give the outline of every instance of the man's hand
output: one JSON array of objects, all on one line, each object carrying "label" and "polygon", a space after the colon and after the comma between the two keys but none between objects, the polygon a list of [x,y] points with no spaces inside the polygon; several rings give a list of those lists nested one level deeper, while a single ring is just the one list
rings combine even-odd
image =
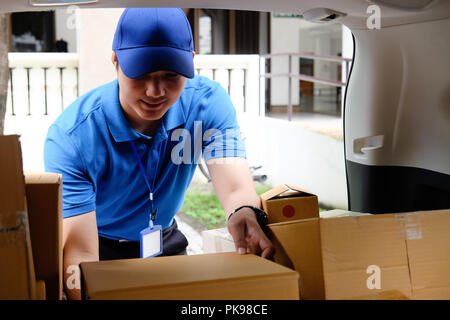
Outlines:
[{"label": "man's hand", "polygon": [[[248,165],[247,160],[240,158],[220,158],[207,161],[208,170],[217,195],[223,207],[228,219],[230,213],[241,206],[248,205],[260,207],[261,203],[259,196],[256,193]],[[242,253],[253,253],[261,256],[265,258],[269,257],[273,254],[274,246],[266,236],[257,221],[256,216],[252,209],[248,208],[242,208],[231,216],[228,221],[228,229],[234,240],[236,245],[236,251]]]},{"label": "man's hand", "polygon": [[260,256],[264,258],[271,258],[274,252],[274,247],[270,240],[266,236],[257,221],[255,214],[251,208],[242,208],[231,216],[228,222],[228,229],[235,243],[236,251],[241,254],[246,253],[252,253]]}]

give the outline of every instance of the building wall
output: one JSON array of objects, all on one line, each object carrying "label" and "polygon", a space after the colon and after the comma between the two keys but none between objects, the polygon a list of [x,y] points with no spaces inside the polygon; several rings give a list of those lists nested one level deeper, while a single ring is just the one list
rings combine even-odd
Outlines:
[{"label": "building wall", "polygon": [[74,6],[69,7],[64,9],[59,9],[55,10],[55,36],[57,41],[62,39],[68,43],[68,52],[77,52],[77,31],[76,33],[77,25],[77,15],[76,10]]},{"label": "building wall", "polygon": [[[273,53],[299,52],[299,33],[301,20],[297,18],[276,18],[272,12],[270,19],[271,26],[270,39],[271,37],[270,53],[275,54]],[[286,106],[288,103],[288,80],[285,76],[281,78],[273,78],[271,81],[271,105],[282,105]],[[289,65],[287,56],[271,58],[271,73],[288,73]],[[293,80],[291,88],[293,93],[299,91],[299,83]],[[297,59],[292,59],[292,69],[294,73],[299,67]],[[298,94],[292,94],[292,102],[294,105],[299,103]]]},{"label": "building wall", "polygon": [[79,77],[80,95],[100,85],[111,81],[116,78],[116,71],[111,61],[112,49],[112,43],[116,26],[120,16],[124,9],[82,9],[77,11],[77,18],[80,19],[80,23],[77,34],[77,38],[79,57]]},{"label": "building wall", "polygon": [[[339,24],[321,24],[308,22],[297,17],[276,17],[273,12],[270,19],[271,27],[271,53],[305,52],[328,55],[335,55],[342,54],[345,47],[345,55],[351,57],[352,53],[352,40],[350,30],[343,32],[343,26]],[[273,78],[271,84],[271,99],[270,104],[273,106],[286,106],[288,103],[288,80],[285,76],[284,78]],[[333,79],[337,80],[337,63],[315,60],[314,65],[315,76],[326,79]],[[288,73],[288,57],[277,57],[272,59],[271,73]],[[292,105],[298,105],[299,101],[299,81],[292,80]],[[292,58],[292,70],[294,74],[299,73],[299,58]],[[330,86],[319,84],[314,84],[314,88],[330,88]]]},{"label": "building wall", "polygon": [[321,206],[335,208],[348,209],[344,150],[343,141],[324,134],[320,134],[293,122],[267,117],[258,117],[254,115],[241,113],[238,120],[245,140],[248,161],[250,166],[263,166],[257,173],[267,175],[267,183],[273,186],[284,184],[291,184],[309,191],[317,195]]}]

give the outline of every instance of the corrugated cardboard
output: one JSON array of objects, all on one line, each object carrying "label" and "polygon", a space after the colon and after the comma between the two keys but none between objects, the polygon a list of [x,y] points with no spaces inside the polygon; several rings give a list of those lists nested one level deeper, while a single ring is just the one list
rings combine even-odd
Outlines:
[{"label": "corrugated cardboard", "polygon": [[277,300],[298,299],[298,273],[266,259],[251,254],[243,255],[229,252],[224,253],[184,256],[159,257],[146,259],[132,259],[81,263],[82,283],[84,295],[87,299],[167,299],[232,300]]},{"label": "corrugated cardboard", "polygon": [[222,228],[218,229],[207,230],[202,232],[203,250],[204,253],[209,253],[230,252],[236,252],[234,241],[232,237],[229,233],[227,228]]},{"label": "corrugated cardboard", "polygon": [[36,296],[36,285],[30,237],[25,194],[25,186],[22,168],[22,160],[20,143],[17,135],[10,136],[0,136],[0,253],[0,299],[34,299]]},{"label": "corrugated cardboard", "polygon": [[376,292],[368,295],[356,297],[347,300],[411,300],[403,294],[397,290],[388,290],[386,291]]},{"label": "corrugated cardboard", "polygon": [[369,216],[334,218],[320,220],[320,233],[322,245],[322,252],[324,279],[327,299],[345,299],[351,297],[371,294],[375,290],[367,288],[367,279],[371,276],[367,272],[368,266],[375,265],[381,269],[381,290],[397,290],[407,296],[411,295],[411,287],[409,279],[409,270],[406,243],[402,223],[395,215],[371,215]]},{"label": "corrugated cardboard", "polygon": [[269,223],[276,223],[286,221],[293,221],[301,219],[314,218],[319,217],[319,209],[317,196],[300,188],[287,184],[278,186],[264,193],[260,196],[263,208],[268,215],[268,219]]},{"label": "corrugated cardboard", "polygon": [[287,267],[289,267],[299,272],[301,283],[300,288],[301,290],[300,295],[301,299],[325,299],[321,249],[321,243],[318,219],[306,219],[297,221],[276,223],[268,225],[268,236],[275,245],[274,261]]},{"label": "corrugated cardboard", "polygon": [[[408,213],[373,215],[352,213],[346,218],[341,211],[337,214],[341,217],[308,219],[269,225],[269,237],[274,243],[276,247],[275,261],[286,266],[290,266],[299,272],[302,281],[301,292],[302,299],[349,299],[377,294],[386,291],[396,290],[409,299],[450,299],[450,215],[450,210],[437,210]],[[370,266],[378,266],[380,273],[380,288],[372,288],[368,284],[369,277],[373,276]],[[321,268],[323,272],[321,279],[320,275]]]},{"label": "corrugated cardboard", "polygon": [[36,283],[36,300],[46,300],[46,290],[45,281],[41,280],[37,280]]},{"label": "corrugated cardboard", "polygon": [[411,299],[450,299],[450,210],[437,210],[435,211],[408,213],[399,215],[398,218],[402,220],[404,228],[404,235],[406,242],[412,290]]},{"label": "corrugated cardboard", "polygon": [[62,299],[62,260],[62,176],[54,173],[30,172],[25,172],[26,192],[30,230],[33,252],[34,263],[37,280],[45,280],[46,284],[46,297],[50,300],[58,300]]}]

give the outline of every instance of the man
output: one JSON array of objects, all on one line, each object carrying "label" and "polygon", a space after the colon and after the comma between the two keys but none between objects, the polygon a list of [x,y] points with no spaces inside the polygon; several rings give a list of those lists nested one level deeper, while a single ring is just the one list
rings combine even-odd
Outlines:
[{"label": "man", "polygon": [[[44,151],[46,171],[62,173],[64,206],[63,235],[65,282],[74,275],[67,270],[83,261],[135,258],[140,257],[139,232],[154,223],[163,229],[163,255],[186,254],[187,240],[177,228],[174,216],[181,206],[198,162],[198,142],[205,158],[215,190],[226,214],[229,230],[235,242],[237,253],[254,253],[268,258],[273,252],[273,246],[260,227],[257,218],[260,201],[254,189],[242,142],[232,132],[239,131],[234,107],[225,91],[217,83],[200,76],[194,76],[193,60],[194,56],[192,34],[188,20],[181,9],[135,9],[125,9],[118,23],[113,43],[112,61],[117,70],[117,80],[95,89],[81,97],[68,107],[49,129]],[[80,298],[80,288],[66,287],[69,298]]]}]

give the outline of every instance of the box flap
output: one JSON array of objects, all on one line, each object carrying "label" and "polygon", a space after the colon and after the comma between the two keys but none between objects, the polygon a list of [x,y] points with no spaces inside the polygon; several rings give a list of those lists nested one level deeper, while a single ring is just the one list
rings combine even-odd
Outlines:
[{"label": "box flap", "polygon": [[30,228],[30,233],[33,246],[33,255],[37,280],[46,280],[46,297],[50,300],[58,300],[62,299],[62,216],[62,178],[61,174],[40,172],[38,173],[25,173],[27,203]]},{"label": "box flap", "polygon": [[286,184],[287,187],[291,190],[304,193],[311,194],[312,194],[311,192],[305,189],[300,188],[292,185],[290,184]]},{"label": "box flap", "polygon": [[277,250],[277,246],[282,248],[283,252],[275,252],[274,258],[275,262],[289,266],[290,262],[294,269],[299,272],[301,280],[301,299],[325,299],[322,265],[321,244],[318,218],[312,218],[310,219],[298,220],[290,222],[281,222],[268,225],[269,231],[268,236],[275,245]]},{"label": "box flap", "polygon": [[28,184],[60,184],[62,181],[62,174],[43,172],[37,172],[25,171],[24,173],[25,179],[25,183]]},{"label": "box flap", "polygon": [[276,187],[275,187],[270,190],[267,191],[260,196],[263,201],[266,201],[283,193],[290,189],[285,185],[280,185]]},{"label": "box flap", "polygon": [[263,201],[266,201],[281,195],[287,191],[291,190],[297,192],[309,194],[313,195],[310,192],[305,190],[289,184],[284,184],[286,185],[280,185],[264,193],[260,196]]}]

